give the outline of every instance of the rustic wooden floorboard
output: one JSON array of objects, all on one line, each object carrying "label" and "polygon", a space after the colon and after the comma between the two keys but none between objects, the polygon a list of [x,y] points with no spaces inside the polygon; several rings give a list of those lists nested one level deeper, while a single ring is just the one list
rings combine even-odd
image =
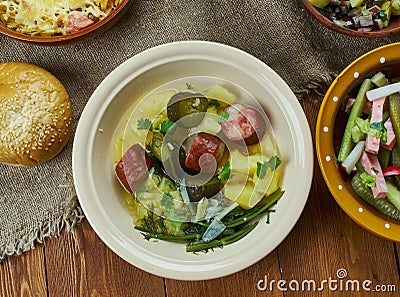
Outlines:
[{"label": "rustic wooden floorboard", "polygon": [[144,272],[124,261],[110,250],[105,245],[96,235],[86,220],[84,220],[81,225],[76,227],[74,233],[64,233],[62,237],[58,240],[53,240],[46,245],[46,266],[49,289],[49,297],[70,296],[108,296],[112,297],[117,296],[164,296],[165,292],[163,279]]},{"label": "rustic wooden floorboard", "polygon": [[38,297],[47,296],[46,271],[45,271],[43,247],[39,245],[34,249],[20,256],[13,256],[2,262],[0,266],[0,297],[17,297],[21,296],[28,297]]},{"label": "rustic wooden floorboard", "polygon": [[[342,211],[329,192],[324,181],[315,157],[313,183],[307,204],[297,224],[284,241],[271,253],[257,263],[242,271],[226,277],[207,281],[178,281],[154,276],[142,271],[118,257],[99,239],[86,220],[76,227],[73,234],[63,231],[60,237],[49,240],[43,245],[37,244],[35,249],[21,255],[8,258],[0,264],[0,297],[36,296],[41,297],[77,296],[88,297],[104,296],[108,297],[143,296],[191,297],[204,296],[271,296],[275,297],[306,296],[357,296],[399,296],[400,284],[399,257],[400,245],[380,238],[363,229],[355,223]],[[319,102],[305,99],[301,104],[306,112],[313,136],[319,107]],[[357,281],[360,285],[367,280],[371,281],[370,290],[376,289],[376,285],[385,286],[387,290],[395,288],[397,292],[383,292],[346,289],[346,281]],[[313,280],[317,289],[321,282],[330,280],[338,282],[330,285],[338,285],[336,290],[329,289],[327,282],[321,291],[315,291],[306,287]],[[341,278],[337,275],[338,271],[348,275]],[[297,291],[292,290],[297,283],[301,286]],[[287,290],[278,289],[278,282]],[[308,281],[302,290],[301,285],[303,281]],[[339,280],[343,280],[341,289]]]},{"label": "rustic wooden floorboard", "polygon": [[[276,250],[269,255],[247,269],[226,277],[216,279],[207,281],[195,281],[185,282],[166,279],[166,291],[168,297],[179,297],[183,296],[200,297],[206,296],[210,297],[214,296],[218,297],[225,296],[260,296],[261,292],[258,288],[258,286],[262,287],[265,277],[268,279],[280,279],[280,274],[279,263]],[[277,297],[283,297],[283,292],[276,291],[268,293],[268,296]]]},{"label": "rustic wooden floorboard", "polygon": [[[359,290],[344,289],[330,290],[327,283],[320,285],[322,281],[332,279],[340,286],[340,279],[344,285],[351,285],[351,281],[355,280],[361,285],[364,280],[371,280],[374,285],[394,285],[400,288],[396,255],[392,242],[380,238],[361,228],[348,217],[337,205],[325,187],[313,187],[313,193],[305,208],[304,212],[298,223],[284,242],[280,245],[278,250],[280,262],[282,269],[282,279],[288,282],[294,280],[293,284],[300,283],[304,281],[315,281],[318,287],[322,287],[320,294],[311,290],[305,290],[301,296],[365,296],[366,292],[361,289]],[[284,296],[297,296],[298,292],[288,290]],[[344,278],[339,277],[343,272]]]}]

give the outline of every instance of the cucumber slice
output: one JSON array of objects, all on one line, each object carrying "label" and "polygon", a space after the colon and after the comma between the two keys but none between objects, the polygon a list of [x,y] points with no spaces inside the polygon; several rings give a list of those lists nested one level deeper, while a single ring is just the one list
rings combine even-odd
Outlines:
[{"label": "cucumber slice", "polygon": [[394,94],[389,96],[389,110],[390,116],[392,123],[394,132],[396,136],[397,141],[396,142],[396,146],[400,149],[400,98],[400,94]]},{"label": "cucumber slice", "polygon": [[389,181],[386,181],[387,186],[388,190],[387,196],[386,196],[389,201],[399,210],[400,210],[400,190],[394,185]]},{"label": "cucumber slice", "polygon": [[356,173],[352,180],[351,184],[355,192],[365,201],[379,211],[384,214],[396,220],[400,220],[400,211],[386,198],[380,198],[376,199],[373,197],[372,190],[363,184],[360,177],[360,173]]},{"label": "cucumber slice", "polygon": [[372,83],[378,87],[381,87],[389,84],[389,80],[386,77],[382,72],[377,72],[371,79]]},{"label": "cucumber slice", "polygon": [[386,149],[381,147],[379,150],[378,155],[378,159],[381,166],[382,170],[386,169],[388,167],[391,155],[391,151],[390,151]]},{"label": "cucumber slice", "polygon": [[[390,163],[393,166],[400,166],[400,148],[399,150],[398,146],[394,146],[391,152]],[[400,187],[400,176],[393,176],[394,180],[398,187]]]},{"label": "cucumber slice", "polygon": [[353,144],[352,139],[352,130],[355,124],[354,122],[355,118],[360,116],[364,105],[366,100],[366,92],[371,89],[372,83],[370,79],[365,79],[362,84],[359,90],[355,101],[350,113],[345,129],[339,153],[337,158],[340,163],[344,161],[350,152],[352,148]]},{"label": "cucumber slice", "polygon": [[393,166],[400,166],[400,149],[396,146],[394,146],[391,152],[390,164]]}]

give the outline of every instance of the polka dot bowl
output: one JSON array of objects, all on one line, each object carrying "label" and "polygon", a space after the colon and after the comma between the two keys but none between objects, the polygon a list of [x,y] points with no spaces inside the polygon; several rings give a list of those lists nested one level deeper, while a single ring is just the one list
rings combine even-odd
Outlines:
[{"label": "polka dot bowl", "polygon": [[392,241],[400,242],[400,221],[393,220],[378,211],[368,204],[353,191],[350,183],[350,179],[346,179],[339,169],[339,164],[336,158],[346,123],[347,117],[343,110],[343,104],[348,95],[355,95],[364,79],[372,77],[377,72],[382,71],[387,77],[396,77],[400,76],[400,43],[394,43],[373,50],[360,57],[344,69],[337,77],[331,85],[327,92],[321,105],[318,117],[316,129],[316,150],[319,164],[323,175],[328,187],[334,198],[342,209],[358,224],[376,235]]}]

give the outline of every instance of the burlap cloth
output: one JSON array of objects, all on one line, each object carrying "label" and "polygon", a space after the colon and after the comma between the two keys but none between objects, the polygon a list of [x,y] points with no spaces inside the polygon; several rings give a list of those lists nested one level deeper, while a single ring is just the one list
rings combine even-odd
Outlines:
[{"label": "burlap cloth", "polygon": [[[102,80],[118,65],[142,50],[164,43],[180,40],[208,40],[227,44],[246,51],[262,60],[279,74],[300,98],[311,91],[323,92],[334,76],[353,60],[362,54],[381,45],[400,41],[400,36],[373,40],[369,39],[354,38],[332,32],[319,24],[307,14],[299,1],[293,0],[132,0],[133,4],[125,16],[111,29],[92,40],[61,47],[51,47],[35,46],[19,42],[0,35],[0,61],[25,61],[36,64],[48,70],[58,77],[65,86],[72,100],[75,126],[86,103],[92,93]],[[0,165],[0,260],[10,255],[19,254],[32,248],[36,242],[42,242],[45,238],[59,235],[62,229],[71,230],[84,216],[74,191],[72,176],[71,154],[73,141],[72,136],[67,146],[58,157],[49,162],[39,166],[30,168],[20,168]]]}]

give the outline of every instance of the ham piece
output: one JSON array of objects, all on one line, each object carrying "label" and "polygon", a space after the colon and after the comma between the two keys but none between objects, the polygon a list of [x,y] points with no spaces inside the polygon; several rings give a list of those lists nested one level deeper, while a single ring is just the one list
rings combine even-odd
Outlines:
[{"label": "ham piece", "polygon": [[388,191],[388,190],[384,176],[378,159],[376,155],[368,153],[364,151],[362,155],[360,160],[361,164],[368,174],[376,176],[376,182],[375,186],[372,190],[374,198],[383,198],[387,195]]},{"label": "ham piece", "polygon": [[[372,108],[370,123],[375,123],[382,122],[383,114],[383,108],[385,101],[385,97],[381,98],[373,101]],[[367,135],[366,141],[366,145],[365,150],[370,153],[374,154],[378,154],[380,142],[380,138],[371,135]]]},{"label": "ham piece", "polygon": [[383,147],[391,151],[393,148],[396,142],[396,138],[391,120],[390,117],[384,124],[384,125],[387,130],[387,139],[386,143],[382,144]]},{"label": "ham piece", "polygon": [[81,12],[79,11],[71,11],[68,15],[68,17],[66,27],[66,34],[72,34],[77,32],[93,24],[95,22],[89,18]]}]

